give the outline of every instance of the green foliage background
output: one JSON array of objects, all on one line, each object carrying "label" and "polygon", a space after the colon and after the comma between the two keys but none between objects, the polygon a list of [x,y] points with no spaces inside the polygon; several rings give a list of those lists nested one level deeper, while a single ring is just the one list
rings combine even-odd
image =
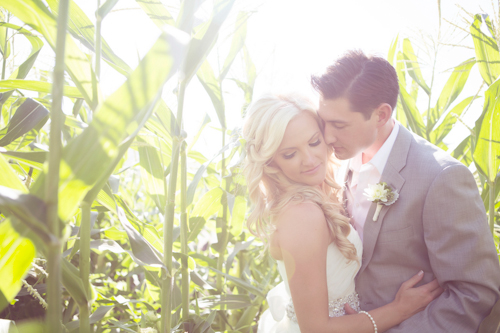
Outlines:
[{"label": "green foliage background", "polygon": [[[245,44],[247,22],[251,17],[251,12],[235,10],[235,0],[216,0],[210,2],[212,14],[207,21],[195,24],[194,14],[200,5],[200,1],[182,1],[176,17],[160,2],[136,1],[140,7],[163,32],[135,69],[130,68],[110,47],[101,36],[101,23],[118,1],[97,2],[96,27],[74,1],[0,0],[0,50],[3,57],[0,89],[0,309],[5,320],[0,320],[0,328],[12,328],[15,319],[18,331],[43,332],[44,326],[38,322],[48,317],[47,331],[76,332],[136,332],[141,331],[248,332],[254,329],[259,316],[266,307],[265,294],[279,279],[274,262],[264,250],[262,242],[250,235],[244,226],[247,209],[246,187],[240,168],[244,144],[237,129],[227,128],[227,114],[225,85],[230,79],[242,90],[239,113],[243,114],[252,97],[257,72]],[[469,26],[476,56],[455,66],[442,90],[438,91],[424,79],[410,40],[396,38],[388,53],[388,59],[397,69],[401,89],[396,118],[414,132],[446,150],[445,139],[453,127],[474,103],[483,103],[483,112],[474,125],[469,123],[470,135],[449,153],[474,170],[489,219],[492,234],[498,247],[500,172],[500,82],[500,57],[497,36],[489,17],[477,14]],[[184,128],[184,95],[193,80],[199,80],[216,110],[217,120],[213,121],[220,130],[219,152],[211,156],[192,148],[212,120],[205,115],[197,134],[188,142]],[[36,80],[25,79],[36,66],[41,47],[49,47],[62,57],[56,61],[56,71],[64,64],[67,76],[60,80],[41,70]],[[110,96],[103,96],[99,85],[102,60],[127,80]],[[233,21],[231,40],[222,65],[212,64],[209,56],[218,46],[221,26],[226,26]],[[21,37],[29,42],[31,53],[12,71],[7,73],[6,64],[14,44]],[[471,71],[479,71],[484,82],[475,96],[463,96],[462,91]],[[165,101],[162,91],[165,84],[175,86],[176,103]],[[246,70],[241,77],[227,76],[236,61]],[[63,114],[60,105],[62,95],[72,106],[72,114]],[[423,91],[429,102],[425,110],[417,108],[417,100]],[[431,97],[436,94],[440,97],[431,106]],[[17,317],[24,309],[29,314],[23,318]],[[49,304],[45,315],[45,298]],[[35,313],[43,316],[33,320]]]}]

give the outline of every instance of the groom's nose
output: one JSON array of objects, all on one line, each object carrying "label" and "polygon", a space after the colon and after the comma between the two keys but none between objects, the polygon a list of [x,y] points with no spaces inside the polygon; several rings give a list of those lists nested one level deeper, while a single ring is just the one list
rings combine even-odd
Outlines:
[{"label": "groom's nose", "polygon": [[337,142],[337,138],[335,134],[333,129],[326,129],[325,132],[325,140],[328,145],[331,145]]}]

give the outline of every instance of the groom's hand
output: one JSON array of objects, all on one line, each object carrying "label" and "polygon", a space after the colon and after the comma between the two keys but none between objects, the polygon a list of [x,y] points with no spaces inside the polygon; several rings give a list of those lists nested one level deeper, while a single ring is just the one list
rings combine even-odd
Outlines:
[{"label": "groom's hand", "polygon": [[348,303],[345,303],[344,307],[346,315],[358,314],[356,313],[358,312],[353,309],[352,308]]}]

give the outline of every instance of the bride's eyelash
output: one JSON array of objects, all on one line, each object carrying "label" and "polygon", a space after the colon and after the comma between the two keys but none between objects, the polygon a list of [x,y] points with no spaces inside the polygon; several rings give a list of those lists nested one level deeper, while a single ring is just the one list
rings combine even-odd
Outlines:
[{"label": "bride's eyelash", "polygon": [[286,155],[285,153],[283,156],[285,159],[290,159],[294,157],[295,153],[294,151],[294,153]]},{"label": "bride's eyelash", "polygon": [[316,142],[310,144],[310,146],[314,147],[319,145],[321,142],[319,138]]}]

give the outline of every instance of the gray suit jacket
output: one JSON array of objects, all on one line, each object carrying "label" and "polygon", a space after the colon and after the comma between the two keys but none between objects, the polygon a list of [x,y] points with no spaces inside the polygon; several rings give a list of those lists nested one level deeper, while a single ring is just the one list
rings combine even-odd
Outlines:
[{"label": "gray suit jacket", "polygon": [[446,290],[423,311],[388,331],[392,333],[408,332],[476,332],[481,322],[489,313],[500,296],[500,268],[499,261],[487,222],[484,206],[474,179],[467,167],[430,143],[400,126],[399,133],[380,180],[395,189],[401,194],[394,204],[383,207],[376,222],[371,221],[377,204],[371,204],[364,227],[362,266],[356,278],[356,288],[360,296],[362,310],[370,310],[386,304],[393,300],[401,284],[422,269],[424,273],[423,284],[436,278]]}]

